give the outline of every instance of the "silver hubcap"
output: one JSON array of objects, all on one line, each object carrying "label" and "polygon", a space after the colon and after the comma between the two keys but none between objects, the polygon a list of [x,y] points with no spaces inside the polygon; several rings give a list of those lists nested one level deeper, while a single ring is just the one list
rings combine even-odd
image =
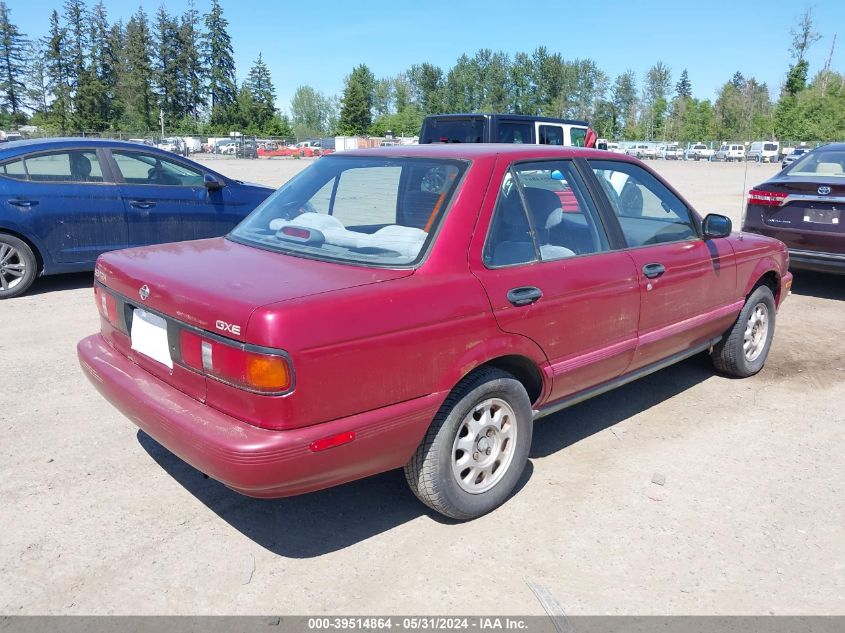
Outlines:
[{"label": "silver hubcap", "polygon": [[452,470],[458,484],[465,491],[474,494],[480,494],[490,489],[498,483],[507,471],[513,457],[517,432],[516,417],[513,410],[506,401],[494,397],[480,403],[463,419],[452,447]]},{"label": "silver hubcap", "polygon": [[751,313],[747,322],[744,335],[743,348],[745,356],[748,361],[753,361],[757,359],[764,349],[767,338],[769,326],[769,314],[767,306],[763,303],[758,303]]},{"label": "silver hubcap", "polygon": [[21,283],[26,271],[26,265],[24,260],[19,252],[9,244],[0,243],[0,290],[9,290]]}]

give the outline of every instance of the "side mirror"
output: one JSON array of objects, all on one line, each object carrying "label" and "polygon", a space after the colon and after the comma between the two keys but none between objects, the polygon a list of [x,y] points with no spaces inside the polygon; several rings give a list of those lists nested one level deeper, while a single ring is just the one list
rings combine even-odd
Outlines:
[{"label": "side mirror", "polygon": [[220,189],[224,186],[223,182],[213,175],[208,173],[204,173],[203,183],[207,190],[212,191],[216,191]]},{"label": "side mirror", "polygon": [[731,219],[725,216],[711,213],[706,216],[703,221],[703,231],[705,239],[720,238],[727,237],[731,234],[732,228],[732,223]]}]

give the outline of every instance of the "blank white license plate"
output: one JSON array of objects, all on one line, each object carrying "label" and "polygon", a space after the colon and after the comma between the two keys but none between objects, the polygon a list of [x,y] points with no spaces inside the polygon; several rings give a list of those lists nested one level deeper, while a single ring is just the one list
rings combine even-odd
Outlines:
[{"label": "blank white license plate", "polygon": [[137,307],[133,312],[131,331],[131,348],[136,351],[172,369],[173,365],[168,343],[166,322],[164,318],[141,309]]}]

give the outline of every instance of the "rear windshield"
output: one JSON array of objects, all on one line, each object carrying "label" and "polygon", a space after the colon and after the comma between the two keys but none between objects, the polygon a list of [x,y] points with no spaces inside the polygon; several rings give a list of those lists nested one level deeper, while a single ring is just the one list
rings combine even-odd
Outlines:
[{"label": "rear windshield", "polygon": [[777,145],[772,143],[765,143],[763,147],[763,151],[776,151],[777,149]]},{"label": "rear windshield", "polygon": [[452,119],[441,119],[431,118],[425,120],[423,132],[419,142],[422,144],[433,143],[481,143],[484,139],[486,120],[482,118]]},{"label": "rear windshield", "polygon": [[826,150],[822,148],[807,153],[793,163],[787,175],[803,177],[811,176],[815,177],[845,179],[845,150]]},{"label": "rear windshield", "polygon": [[230,233],[229,239],[267,249],[320,259],[346,261],[376,266],[410,266],[421,259],[438,227],[467,164],[463,161],[433,159],[344,156],[334,155],[322,158],[280,188]]}]

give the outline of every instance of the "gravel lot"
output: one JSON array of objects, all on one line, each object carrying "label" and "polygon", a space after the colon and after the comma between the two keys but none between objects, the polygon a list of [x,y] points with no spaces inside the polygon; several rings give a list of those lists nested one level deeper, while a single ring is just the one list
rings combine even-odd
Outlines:
[{"label": "gravel lot", "polygon": [[[547,588],[568,614],[845,614],[845,281],[832,276],[799,274],[780,314],[767,368],[749,380],[732,380],[715,375],[700,356],[541,421],[536,428],[530,463],[516,496],[496,512],[468,524],[453,524],[427,512],[407,490],[400,470],[304,497],[271,501],[249,500],[204,477],[157,445],[101,398],[83,376],[76,359],[75,343],[99,327],[88,274],[40,279],[28,295],[0,303],[0,357],[4,369],[0,392],[0,614],[543,614],[528,582]],[[773,174],[776,165],[653,162],[701,212],[720,211],[739,222],[744,190]],[[278,186],[311,160],[206,160],[221,173]]]}]

